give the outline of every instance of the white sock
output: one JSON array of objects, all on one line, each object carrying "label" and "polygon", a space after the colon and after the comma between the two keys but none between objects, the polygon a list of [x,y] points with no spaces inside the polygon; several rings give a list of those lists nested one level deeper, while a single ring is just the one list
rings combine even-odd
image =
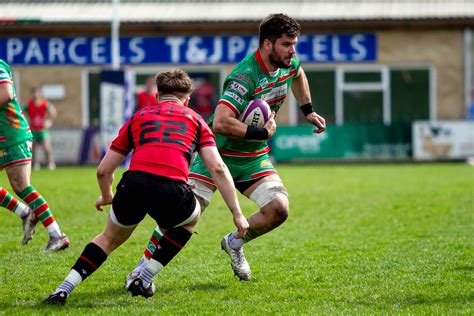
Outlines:
[{"label": "white sock", "polygon": [[49,236],[53,238],[58,238],[62,236],[62,233],[57,222],[55,221],[46,227],[48,232]]},{"label": "white sock", "polygon": [[236,250],[240,249],[243,245],[244,243],[243,239],[239,238],[235,238],[235,236],[237,233],[237,231],[235,231],[231,233],[228,239],[229,243],[229,245],[232,249]]},{"label": "white sock", "polygon": [[68,295],[69,296],[75,287],[76,287],[82,282],[82,278],[78,272],[76,270],[72,269],[62,283],[53,293],[54,294],[61,291],[66,291]]},{"label": "white sock", "polygon": [[13,211],[16,214],[20,217],[24,217],[28,214],[29,210],[29,207],[24,204],[20,202],[19,201],[16,207]]},{"label": "white sock", "polygon": [[153,278],[163,267],[163,265],[159,262],[151,258],[148,262],[147,266],[145,268],[140,274],[140,278],[145,288],[147,288],[150,284]]},{"label": "white sock", "polygon": [[149,261],[149,259],[144,255],[143,255],[139,262],[132,272],[133,273],[141,273],[145,268],[147,265]]}]

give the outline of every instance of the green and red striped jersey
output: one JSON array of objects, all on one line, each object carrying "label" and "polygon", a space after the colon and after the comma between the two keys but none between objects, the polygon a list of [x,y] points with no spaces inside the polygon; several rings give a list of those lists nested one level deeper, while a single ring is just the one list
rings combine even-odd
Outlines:
[{"label": "green and red striped jersey", "polygon": [[10,102],[0,105],[0,148],[6,148],[16,144],[24,142],[32,139],[32,135],[27,121],[23,114],[16,95],[11,69],[7,63],[0,58],[0,84],[10,84],[13,91],[13,98]]},{"label": "green and red striped jersey", "polygon": [[[263,99],[268,103],[273,111],[277,113],[287,96],[294,78],[297,74],[300,67],[300,60],[293,56],[291,67],[287,68],[279,68],[275,73],[270,73],[265,66],[258,49],[257,51],[248,55],[236,66],[231,74],[226,78],[222,95],[219,102],[230,108],[238,117],[252,99]],[[269,150],[266,141],[260,141],[230,138],[216,133],[216,140],[219,151],[222,155],[240,157],[257,156],[265,153]],[[211,128],[214,115],[209,119]]]}]

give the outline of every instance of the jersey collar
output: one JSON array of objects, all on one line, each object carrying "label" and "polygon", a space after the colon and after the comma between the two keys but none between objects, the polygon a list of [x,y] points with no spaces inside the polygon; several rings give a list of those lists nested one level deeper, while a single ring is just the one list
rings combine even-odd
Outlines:
[{"label": "jersey collar", "polygon": [[255,53],[255,57],[259,65],[263,71],[267,74],[269,74],[269,72],[266,66],[265,65],[259,50],[258,48]]}]

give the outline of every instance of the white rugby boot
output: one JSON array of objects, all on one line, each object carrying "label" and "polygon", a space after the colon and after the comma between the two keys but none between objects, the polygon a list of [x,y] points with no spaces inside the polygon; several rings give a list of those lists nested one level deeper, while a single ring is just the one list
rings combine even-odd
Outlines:
[{"label": "white rugby boot", "polygon": [[67,236],[64,233],[59,237],[56,238],[51,236],[46,246],[43,250],[43,253],[53,251],[59,251],[65,249],[69,246],[70,242]]},{"label": "white rugby boot", "polygon": [[251,277],[251,272],[250,267],[244,255],[242,247],[237,250],[232,249],[229,244],[228,240],[231,234],[231,233],[223,237],[221,241],[221,248],[230,256],[231,260],[231,266],[233,270],[235,275],[239,277],[240,280],[248,281]]},{"label": "white rugby boot", "polygon": [[31,240],[33,235],[35,232],[35,227],[38,222],[32,210],[28,208],[28,214],[21,218],[22,220],[24,235],[22,242],[23,245],[25,245]]},{"label": "white rugby boot", "polygon": [[148,261],[143,257],[142,257],[137,265],[132,272],[131,272],[127,275],[125,279],[125,283],[124,287],[127,289],[128,289],[131,283],[140,276],[141,272],[146,268]]},{"label": "white rugby boot", "polygon": [[155,293],[156,292],[156,288],[154,284],[152,283],[147,287],[144,286],[142,280],[138,277],[138,278],[134,279],[127,288],[127,290],[131,292],[133,297],[134,296],[142,296],[146,298],[152,297]]},{"label": "white rugby boot", "polygon": [[141,271],[132,271],[127,275],[125,279],[125,284],[124,286],[127,290],[129,287],[135,279],[139,278]]}]

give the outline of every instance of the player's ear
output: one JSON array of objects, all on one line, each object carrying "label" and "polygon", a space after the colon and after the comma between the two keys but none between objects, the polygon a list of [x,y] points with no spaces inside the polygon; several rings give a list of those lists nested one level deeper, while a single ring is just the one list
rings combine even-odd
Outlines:
[{"label": "player's ear", "polygon": [[159,103],[159,92],[157,91],[155,96],[156,102],[157,103]]},{"label": "player's ear", "polygon": [[271,51],[273,46],[273,42],[272,44],[271,40],[267,39],[265,39],[263,43],[263,46],[266,51]]}]

